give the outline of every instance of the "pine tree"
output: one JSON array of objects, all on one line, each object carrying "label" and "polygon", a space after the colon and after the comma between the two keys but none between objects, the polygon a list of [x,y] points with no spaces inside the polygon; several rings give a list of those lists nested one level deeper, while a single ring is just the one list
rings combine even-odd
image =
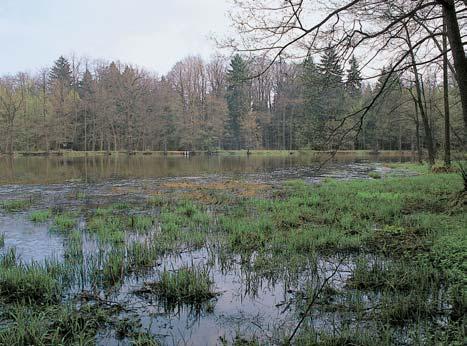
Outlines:
[{"label": "pine tree", "polygon": [[324,149],[324,143],[326,143],[332,134],[328,130],[334,127],[336,122],[343,115],[345,102],[344,97],[343,70],[340,64],[339,57],[333,47],[329,47],[321,57],[321,62],[316,66],[321,76],[319,87],[319,93],[320,97],[323,101],[318,118],[319,121],[316,128],[320,140],[313,144],[320,149]]},{"label": "pine tree", "polygon": [[51,84],[59,82],[64,86],[69,87],[72,85],[72,74],[71,67],[67,59],[62,56],[60,56],[55,62],[49,74],[49,80]]},{"label": "pine tree", "polygon": [[312,57],[308,56],[303,62],[302,77],[303,99],[303,113],[301,121],[302,125],[298,131],[299,143],[300,146],[310,146],[314,148],[318,147],[317,143],[324,124],[322,115],[323,115],[324,100],[321,96],[322,77],[318,70],[317,66],[314,62]]},{"label": "pine tree", "polygon": [[243,118],[249,113],[250,104],[247,86],[248,86],[248,69],[246,63],[241,56],[237,54],[231,59],[230,68],[227,73],[227,79],[228,83],[227,92],[228,116],[226,130],[227,143],[229,148],[236,149],[240,149],[241,145],[241,125]]},{"label": "pine tree", "polygon": [[357,60],[354,55],[353,55],[349,62],[351,67],[346,71],[347,73],[346,89],[348,94],[353,98],[361,96],[361,87],[362,79]]},{"label": "pine tree", "polygon": [[50,99],[53,107],[53,111],[55,115],[53,127],[54,131],[54,142],[56,149],[63,147],[68,148],[68,142],[72,141],[73,121],[72,117],[70,115],[73,102],[70,96],[72,89],[73,81],[71,68],[68,60],[61,55],[55,62],[49,74],[49,87]]}]

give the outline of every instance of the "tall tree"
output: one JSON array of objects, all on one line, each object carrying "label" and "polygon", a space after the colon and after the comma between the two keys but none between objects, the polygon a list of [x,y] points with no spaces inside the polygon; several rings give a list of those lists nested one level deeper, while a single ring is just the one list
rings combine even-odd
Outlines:
[{"label": "tall tree", "polygon": [[55,62],[49,73],[49,83],[50,99],[52,104],[55,117],[54,127],[54,138],[56,150],[67,142],[72,139],[72,124],[70,120],[70,114],[73,99],[71,95],[73,82],[71,67],[67,59],[62,56],[60,56]]},{"label": "tall tree", "polygon": [[250,111],[250,101],[248,91],[248,69],[246,63],[242,57],[237,54],[231,59],[230,68],[227,73],[227,84],[228,82],[227,92],[228,116],[226,130],[227,147],[233,149],[240,149],[242,144],[241,124],[243,119]]},{"label": "tall tree", "polygon": [[361,96],[362,78],[360,70],[357,59],[353,54],[349,62],[350,65],[346,72],[347,72],[347,79],[345,84],[347,93],[353,98]]}]

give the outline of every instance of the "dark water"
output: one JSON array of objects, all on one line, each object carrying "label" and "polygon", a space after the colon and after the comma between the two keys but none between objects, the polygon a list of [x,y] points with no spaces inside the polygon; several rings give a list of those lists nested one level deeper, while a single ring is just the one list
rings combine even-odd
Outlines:
[{"label": "dark water", "polygon": [[[410,161],[413,157],[408,153],[402,156],[392,152],[391,155],[369,155],[339,154],[318,171],[323,161],[329,157],[299,154],[275,157],[267,156],[214,156],[200,155],[189,158],[181,156],[164,157],[158,156],[129,156],[125,155],[113,156],[98,156],[67,158],[63,157],[22,157],[16,158],[0,157],[0,184],[47,184],[69,182],[100,182],[108,180],[125,179],[140,179],[170,177],[184,177],[216,174],[233,176],[238,175],[250,175],[265,180],[280,178],[306,178],[320,176],[334,176],[338,178],[347,175],[359,174],[362,169],[367,171],[360,164],[379,162],[391,162]],[[356,164],[353,168],[349,169],[351,164]]]}]

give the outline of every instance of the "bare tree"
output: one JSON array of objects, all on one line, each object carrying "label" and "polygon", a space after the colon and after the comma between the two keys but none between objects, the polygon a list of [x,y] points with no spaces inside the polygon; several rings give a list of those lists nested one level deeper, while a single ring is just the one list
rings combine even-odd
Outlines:
[{"label": "bare tree", "polygon": [[0,79],[0,116],[5,124],[4,133],[6,140],[4,150],[7,154],[12,154],[14,150],[15,126],[15,120],[23,105],[25,98],[25,76],[21,74],[4,77]]}]

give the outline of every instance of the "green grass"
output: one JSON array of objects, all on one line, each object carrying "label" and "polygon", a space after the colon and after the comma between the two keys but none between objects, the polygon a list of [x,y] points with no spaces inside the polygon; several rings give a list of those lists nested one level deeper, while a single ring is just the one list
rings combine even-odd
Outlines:
[{"label": "green grass", "polygon": [[14,200],[9,200],[1,202],[0,205],[1,208],[9,212],[17,212],[22,211],[26,209],[32,204],[32,200],[30,199],[18,199]]},{"label": "green grass", "polygon": [[52,215],[51,211],[49,210],[38,210],[30,213],[29,218],[32,222],[39,223],[41,223],[47,221]]},{"label": "green grass", "polygon": [[54,221],[52,227],[54,230],[63,231],[68,231],[72,229],[76,226],[77,222],[76,215],[73,213],[62,213],[64,214],[59,214],[54,217]]},{"label": "green grass", "polygon": [[117,215],[112,215],[104,214],[107,216],[101,216],[103,215],[100,211],[97,215],[88,220],[87,225],[87,230],[93,233],[95,233],[100,241],[104,241],[116,243],[123,243],[125,240],[125,233],[124,231],[126,227],[122,217]]},{"label": "green grass", "polygon": [[150,230],[154,225],[154,218],[150,216],[144,215],[134,215],[130,216],[128,221],[129,225],[130,228],[140,232],[145,232]]},{"label": "green grass", "polygon": [[78,308],[71,304],[64,304],[41,307],[17,305],[10,306],[3,314],[3,322],[6,323],[7,328],[0,329],[0,344],[5,345],[91,345],[95,344],[95,338],[97,331],[110,321],[110,312],[96,305],[85,304]]},{"label": "green grass", "polygon": [[131,268],[138,269],[151,267],[155,266],[159,253],[156,246],[148,242],[144,243],[136,242],[128,246],[127,254],[129,263]]},{"label": "green grass", "polygon": [[382,177],[380,173],[372,171],[373,172],[369,172],[368,175],[370,178],[377,179],[381,179]]},{"label": "green grass", "polygon": [[29,265],[23,265],[4,267],[0,267],[0,293],[1,299],[7,302],[21,302],[24,304],[50,304],[59,301],[62,289],[60,283],[42,266],[33,264]]},{"label": "green grass", "polygon": [[209,272],[206,268],[196,267],[183,267],[175,271],[167,271],[166,269],[162,272],[158,281],[150,283],[146,283],[145,288],[146,292],[157,295],[162,300],[168,304],[199,304],[209,300],[216,296],[213,290],[213,282],[210,277]]}]

